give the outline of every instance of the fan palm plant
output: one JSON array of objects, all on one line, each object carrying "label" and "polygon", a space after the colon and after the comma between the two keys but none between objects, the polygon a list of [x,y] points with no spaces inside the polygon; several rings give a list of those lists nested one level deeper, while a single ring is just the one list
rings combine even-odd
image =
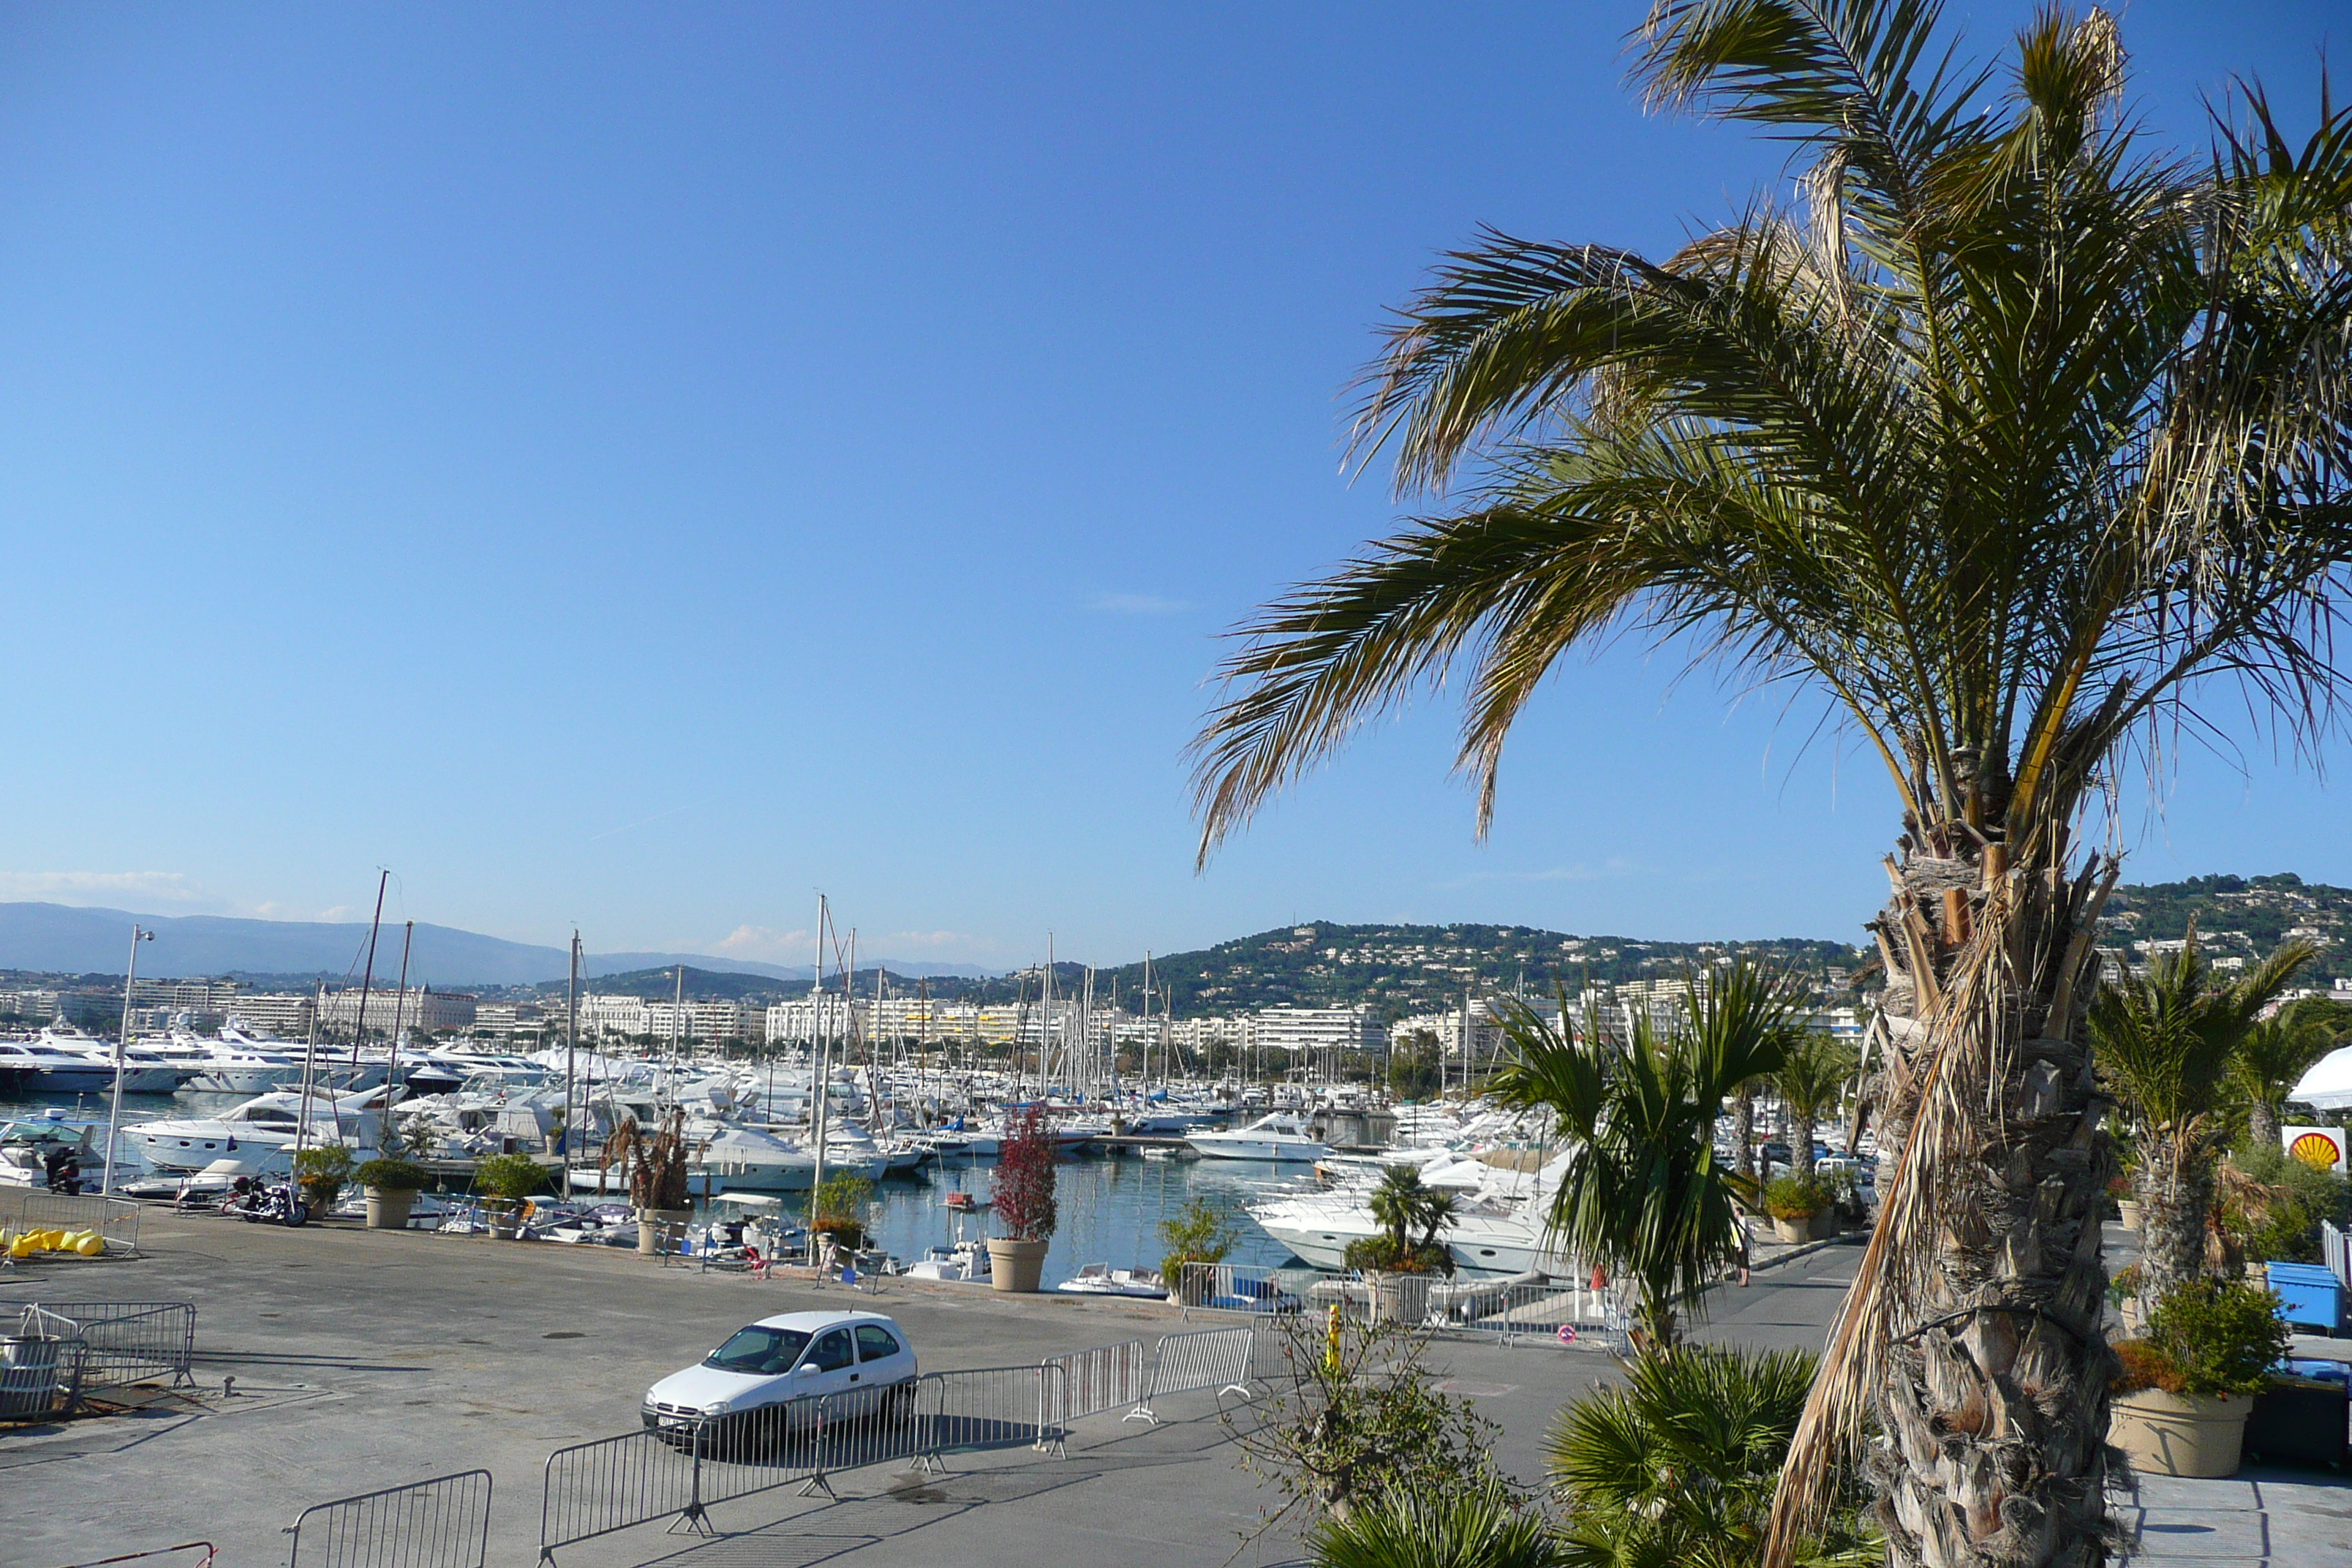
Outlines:
[{"label": "fan palm plant", "polygon": [[2236,1056],[2238,1088],[2246,1100],[2249,1138],[2260,1149],[2278,1149],[2285,1098],[2310,1068],[2336,1047],[2340,1026],[2334,1018],[2339,1005],[2325,998],[2311,998],[2297,1002],[2248,1030]]},{"label": "fan palm plant", "polygon": [[[1632,1366],[1624,1385],[1600,1387],[1562,1409],[1546,1442],[1549,1474],[1568,1510],[1560,1539],[1560,1560],[1571,1568],[1743,1568],[1757,1558],[1778,1478],[1817,1370],[1814,1356],[1800,1349],[1756,1353],[1688,1346],[1668,1356],[1644,1358]],[[1835,1561],[1847,1552],[1862,1562],[1877,1560],[1843,1518],[1832,1531],[1800,1554],[1809,1563]]]},{"label": "fan palm plant", "polygon": [[1515,1500],[1499,1481],[1489,1479],[1480,1485],[1423,1493],[1394,1489],[1371,1504],[1325,1518],[1308,1535],[1308,1544],[1318,1568],[1560,1568],[1563,1559],[1541,1513]]},{"label": "fan palm plant", "polygon": [[2103,988],[2091,1008],[2090,1022],[2100,1072],[2121,1095],[2136,1124],[2135,1194],[2141,1205],[2142,1255],[2137,1296],[2140,1311],[2148,1315],[2166,1294],[2205,1273],[2208,1226],[2215,1205],[2215,1165],[2241,1110],[2242,1049],[2263,1008],[2274,1001],[2315,952],[2307,943],[2286,943],[2235,984],[2216,987],[2192,931],[2183,950],[2156,958],[2144,979]]},{"label": "fan palm plant", "polygon": [[1814,1135],[1821,1119],[1840,1110],[1848,1080],[1859,1066],[1854,1053],[1842,1042],[1826,1034],[1808,1030],[1790,1041],[1780,1068],[1771,1076],[1770,1085],[1780,1099],[1788,1122],[1794,1174],[1808,1181],[1815,1174]]},{"label": "fan palm plant", "polygon": [[1583,1261],[1632,1283],[1646,1350],[1663,1352],[1677,1343],[1683,1319],[1738,1248],[1737,1205],[1757,1205],[1757,1188],[1716,1154],[1712,1133],[1724,1100],[1739,1082],[1778,1070],[1793,1029],[1791,987],[1742,963],[1694,980],[1679,1026],[1661,1030],[1643,1011],[1634,1010],[1622,1044],[1591,1017],[1580,1029],[1559,1026],[1523,1005],[1507,1005],[1502,1023],[1515,1053],[1489,1083],[1489,1094],[1507,1106],[1550,1112],[1569,1149],[1548,1218],[1555,1241]]},{"label": "fan palm plant", "polygon": [[1815,701],[1882,764],[1903,816],[1874,931],[1887,974],[1874,1119],[1888,1153],[1878,1225],[1836,1329],[1788,1471],[1768,1562],[1779,1563],[1875,1418],[1890,1554],[1898,1565],[2095,1562],[2103,1548],[2105,1396],[2097,1222],[2113,1162],[2092,1084],[2086,1024],[2095,922],[2118,866],[2084,849],[2080,822],[2131,757],[2160,758],[2179,731],[2213,730],[2231,699],[2301,740],[2331,718],[2339,679],[2329,645],[2351,554],[2352,113],[2323,99],[2319,128],[2297,145],[2251,88],[2193,160],[2155,146],[2125,106],[2125,50],[2110,15],[2039,12],[2000,68],[1968,66],[1939,42],[1934,0],[1658,0],[1634,38],[1634,73],[1654,104],[1760,124],[1804,162],[1801,211],[1759,202],[1662,260],[1609,246],[1484,236],[1404,309],[1366,384],[1358,451],[1393,444],[1398,486],[1440,503],[1339,573],[1282,596],[1247,625],[1196,752],[1202,853],[1370,718],[1466,666],[1461,762],[1490,817],[1507,736],[1562,655],[1632,628],[1741,678]]}]

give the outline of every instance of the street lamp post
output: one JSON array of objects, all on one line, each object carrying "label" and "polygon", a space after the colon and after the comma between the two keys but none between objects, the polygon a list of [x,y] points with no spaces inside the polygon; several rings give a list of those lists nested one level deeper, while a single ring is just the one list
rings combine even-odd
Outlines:
[{"label": "street lamp post", "polygon": [[126,973],[126,989],[121,1025],[114,1052],[114,1075],[101,1196],[110,1196],[115,1172],[125,1058],[131,1021],[136,960],[140,942],[153,940],[153,933],[134,923]]}]

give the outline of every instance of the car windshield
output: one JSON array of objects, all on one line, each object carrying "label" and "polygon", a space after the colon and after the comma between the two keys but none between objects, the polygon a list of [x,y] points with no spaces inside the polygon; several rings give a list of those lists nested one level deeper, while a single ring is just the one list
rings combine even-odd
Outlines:
[{"label": "car windshield", "polygon": [[799,1331],[754,1325],[740,1330],[710,1354],[703,1364],[732,1372],[760,1374],[779,1374],[789,1371],[810,1339],[809,1334]]}]

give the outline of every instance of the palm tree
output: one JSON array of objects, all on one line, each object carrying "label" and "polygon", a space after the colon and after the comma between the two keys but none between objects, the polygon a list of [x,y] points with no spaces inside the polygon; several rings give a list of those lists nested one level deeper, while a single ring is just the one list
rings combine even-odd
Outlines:
[{"label": "palm tree", "polygon": [[[1563,1408],[1547,1440],[1549,1474],[1568,1510],[1561,1534],[1561,1560],[1568,1568],[1741,1568],[1754,1562],[1769,1520],[1775,1485],[1817,1370],[1814,1356],[1800,1349],[1752,1353],[1688,1346],[1669,1356],[1642,1358],[1631,1367],[1624,1386],[1603,1386]],[[1853,1546],[1850,1525],[1801,1554],[1811,1563],[1832,1560],[1837,1546]]]},{"label": "palm tree", "polygon": [[2246,1099],[2250,1141],[2259,1148],[2278,1149],[2285,1098],[2311,1067],[2336,1047],[2340,1036],[2338,1005],[2324,997],[2302,999],[2250,1029],[2240,1046],[2236,1062],[2239,1090]]},{"label": "palm tree", "polygon": [[1693,978],[1680,1026],[1661,1031],[1638,1009],[1621,1045],[1591,1018],[1580,1031],[1559,1026],[1521,1004],[1507,1005],[1502,1023],[1516,1054],[1490,1080],[1489,1094],[1505,1106],[1549,1111],[1570,1148],[1548,1218],[1552,1236],[1580,1260],[1632,1282],[1646,1350],[1663,1352],[1676,1344],[1682,1318],[1737,1250],[1737,1205],[1756,1205],[1756,1187],[1717,1157],[1712,1133],[1724,1100],[1741,1081],[1778,1070],[1793,1029],[1791,988],[1748,965]]},{"label": "palm tree", "polygon": [[2194,159],[2158,149],[2125,106],[2125,50],[2109,14],[2037,12],[2002,70],[1969,65],[1938,41],[1936,0],[1657,0],[1633,41],[1633,71],[1654,104],[1760,124],[1806,162],[1800,211],[1764,199],[1662,260],[1606,246],[1483,236],[1403,310],[1365,384],[1358,452],[1394,444],[1397,485],[1437,503],[1339,572],[1280,597],[1246,626],[1196,752],[1202,853],[1366,721],[1465,666],[1462,763],[1490,817],[1506,738],[1561,656],[1627,629],[1813,703],[1881,762],[1902,813],[1886,905],[1871,924],[1887,973],[1874,1117],[1889,1156],[1880,1215],[1791,1456],[1767,1563],[1778,1564],[1876,1424],[1895,1563],[2095,1563],[2104,1525],[2103,1262],[2093,1237],[2113,1163],[2088,1066],[2095,921],[2119,867],[2078,829],[2132,757],[2164,758],[2178,730],[2215,728],[2232,700],[2300,740],[2326,723],[2339,688],[2329,641],[2351,554],[2351,110],[2323,101],[2320,127],[2297,146],[2251,87]]},{"label": "palm tree", "polygon": [[1412,1256],[1412,1231],[1423,1223],[1425,1205],[1432,1193],[1423,1182],[1418,1166],[1398,1165],[1388,1168],[1371,1194],[1368,1205],[1371,1217],[1386,1230],[1391,1257],[1401,1261]]},{"label": "palm tree", "polygon": [[1846,1083],[1858,1066],[1854,1054],[1841,1042],[1825,1034],[1807,1030],[1790,1043],[1780,1068],[1771,1076],[1770,1084],[1780,1099],[1789,1123],[1793,1174],[1809,1181],[1815,1173],[1814,1138],[1818,1123],[1824,1115],[1833,1115],[1842,1105]]},{"label": "palm tree", "polygon": [[2241,1051],[2263,1008],[2275,1000],[2315,951],[2305,942],[2285,943],[2233,986],[2215,987],[2192,931],[2182,951],[2157,957],[2144,980],[2103,987],[2090,1012],[2098,1068],[2121,1095],[2136,1123],[2135,1194],[2141,1204],[2142,1257],[2137,1302],[2143,1316],[2177,1286],[2205,1275],[2208,1221],[2214,1208],[2215,1164],[2242,1106],[2236,1091],[2242,1080]]}]

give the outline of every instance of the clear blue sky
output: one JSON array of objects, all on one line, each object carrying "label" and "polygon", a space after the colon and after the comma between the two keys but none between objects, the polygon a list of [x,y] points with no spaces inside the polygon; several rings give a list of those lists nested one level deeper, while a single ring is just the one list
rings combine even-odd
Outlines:
[{"label": "clear blue sky", "polygon": [[[1113,962],[1303,919],[1497,921],[1656,936],[1853,933],[1878,897],[1894,810],[1872,763],[1834,754],[1627,649],[1563,672],[1511,751],[1494,837],[1476,845],[1442,700],[1368,738],[1194,875],[1183,762],[1221,630],[1283,584],[1332,564],[1395,515],[1382,482],[1340,472],[1340,397],[1382,311],[1476,226],[1659,249],[1785,175],[1779,153],[1735,130],[1642,117],[1621,85],[1619,39],[1638,5],[1244,6],[6,5],[0,17],[0,486],[11,745],[0,784],[0,894],[166,911],[362,916],[379,864],[396,870],[394,912],[521,939],[801,959],[818,887],[877,952],[1011,965],[1042,952]],[[2342,798],[2253,746],[2243,771],[2193,751],[2138,845],[2137,877],[2284,869],[2352,883]],[[2199,95],[2253,69],[2305,123],[2334,5],[2137,0],[2125,20],[2149,122],[2194,133]],[[2027,5],[1955,5],[1977,47],[1998,46]]]}]

